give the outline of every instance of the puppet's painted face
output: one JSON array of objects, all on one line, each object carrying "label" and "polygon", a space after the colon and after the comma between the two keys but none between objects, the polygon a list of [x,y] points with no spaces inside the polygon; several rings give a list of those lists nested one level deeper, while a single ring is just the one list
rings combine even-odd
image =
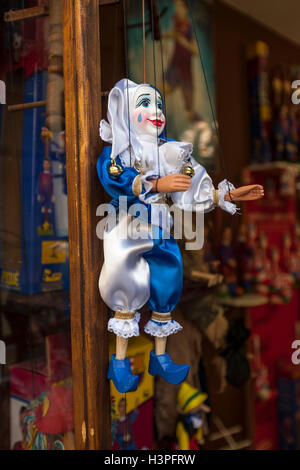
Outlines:
[{"label": "puppet's painted face", "polygon": [[138,88],[133,98],[131,114],[131,120],[137,133],[139,134],[150,135],[154,137],[158,136],[164,131],[166,118],[163,113],[163,103],[160,94],[152,87],[146,85]]}]

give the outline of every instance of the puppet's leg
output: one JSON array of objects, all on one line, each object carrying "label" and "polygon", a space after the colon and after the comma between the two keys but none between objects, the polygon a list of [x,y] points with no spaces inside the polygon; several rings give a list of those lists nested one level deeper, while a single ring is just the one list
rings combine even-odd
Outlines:
[{"label": "puppet's leg", "polygon": [[174,364],[171,358],[166,352],[166,344],[168,336],[181,330],[182,328],[171,316],[172,311],[178,302],[181,296],[183,275],[182,270],[182,260],[180,250],[174,238],[166,239],[162,239],[162,232],[160,232],[160,238],[154,240],[154,246],[152,250],[144,254],[144,258],[147,260],[150,270],[150,297],[147,304],[152,311],[152,317],[145,327],[145,332],[155,337],[155,351],[151,351],[149,367],[149,373],[153,375],[158,374],[171,384],[180,384],[186,377],[189,371],[189,365],[184,364],[182,365]]},{"label": "puppet's leg", "polygon": [[99,287],[102,298],[114,313],[114,317],[109,320],[108,330],[115,333],[117,337],[116,344],[116,354],[111,356],[108,378],[113,380],[114,384],[119,392],[123,393],[136,390],[138,382],[138,377],[132,374],[130,365],[126,355],[128,339],[133,336],[139,336],[139,328],[138,324],[140,315],[137,311],[149,300],[150,290],[150,272],[148,264],[143,257],[144,253],[152,249],[153,242],[148,224],[143,225],[144,237],[136,239],[131,238],[128,228],[132,219],[126,214],[120,214],[119,221],[116,227],[106,229],[103,242],[104,252],[104,261],[99,280]]}]

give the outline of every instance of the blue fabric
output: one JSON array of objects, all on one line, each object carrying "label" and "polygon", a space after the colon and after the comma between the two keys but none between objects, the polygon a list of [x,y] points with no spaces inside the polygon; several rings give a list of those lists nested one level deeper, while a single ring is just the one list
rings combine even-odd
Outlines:
[{"label": "blue fabric", "polygon": [[[121,175],[117,178],[113,178],[108,171],[111,164],[110,154],[111,156],[111,146],[105,146],[100,156],[97,161],[97,170],[98,176],[106,192],[113,198],[110,203],[118,210],[119,208],[119,196],[127,196],[127,208],[128,208],[135,204],[142,204],[147,210],[148,218],[148,222],[151,223],[151,205],[143,202],[132,192],[132,185],[134,180],[140,173],[132,167],[123,167],[119,155],[116,159],[116,163],[122,167],[123,171]],[[145,193],[145,189],[143,185],[141,194]]]},{"label": "blue fabric", "polygon": [[150,270],[150,297],[147,304],[151,310],[161,313],[171,312],[179,302],[182,290],[183,280],[183,270],[181,253],[177,243],[173,237],[166,239],[162,238],[163,231],[159,227],[159,238],[153,239],[154,247],[148,252],[143,255],[148,263]]},{"label": "blue fabric", "polygon": [[[170,235],[170,239],[163,239],[163,230],[159,227],[155,227],[156,233],[154,237],[154,245],[151,251],[147,252],[144,256],[150,267],[150,298],[147,304],[151,310],[161,313],[171,312],[177,304],[181,296],[183,280],[183,271],[181,254],[178,246],[174,238]],[[151,205],[143,202],[132,193],[132,185],[133,181],[139,172],[131,167],[122,167],[124,172],[116,179],[112,178],[109,174],[108,170],[110,165],[111,146],[105,146],[97,162],[97,170],[99,178],[106,192],[113,198],[111,204],[118,208],[119,206],[119,195],[127,196],[128,207],[137,203],[142,204],[147,207],[148,213],[148,221],[151,222]],[[119,156],[116,160],[118,165],[122,166]]]},{"label": "blue fabric", "polygon": [[121,161],[119,157],[116,158],[116,163],[123,168],[123,172],[121,174],[118,178],[113,178],[109,173],[109,168],[111,164],[110,156],[111,154],[111,146],[105,146],[97,162],[97,170],[99,178],[103,186],[106,191],[113,199],[111,202],[114,206],[118,205],[118,200],[119,196],[127,196],[129,203],[134,203],[140,200],[133,194],[132,190],[132,186],[134,179],[140,174],[137,170],[131,167],[122,167]]},{"label": "blue fabric", "polygon": [[[110,156],[111,154],[111,146],[105,146],[100,156],[97,161],[97,170],[98,176],[106,192],[113,198],[110,203],[118,210],[119,208],[119,196],[127,196],[127,202],[128,208],[135,204],[141,204],[146,207],[148,214],[148,222],[151,222],[151,204],[146,204],[137,197],[132,191],[132,185],[134,180],[140,173],[132,167],[123,167],[119,155],[116,159],[116,163],[122,167],[123,171],[118,178],[113,178],[108,171],[111,164]],[[145,189],[143,186],[141,194],[145,193]]]}]

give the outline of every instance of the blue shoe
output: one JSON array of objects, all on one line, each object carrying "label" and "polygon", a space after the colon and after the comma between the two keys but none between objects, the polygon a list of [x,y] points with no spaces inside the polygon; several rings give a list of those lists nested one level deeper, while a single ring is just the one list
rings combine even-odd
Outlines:
[{"label": "blue shoe", "polygon": [[119,360],[115,358],[115,354],[112,354],[110,362],[108,372],[108,379],[112,380],[116,388],[120,393],[124,393],[134,391],[136,391],[138,384],[138,376],[132,374],[129,360],[126,358],[123,360]]},{"label": "blue shoe", "polygon": [[152,375],[158,375],[165,379],[169,383],[176,385],[182,383],[186,378],[188,374],[190,369],[190,365],[180,365],[174,364],[170,356],[166,353],[162,355],[156,355],[154,350],[150,351],[149,374]]}]

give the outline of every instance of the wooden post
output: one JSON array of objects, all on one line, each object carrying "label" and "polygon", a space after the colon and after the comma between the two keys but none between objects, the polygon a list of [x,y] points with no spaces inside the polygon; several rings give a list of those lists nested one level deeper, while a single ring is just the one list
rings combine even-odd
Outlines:
[{"label": "wooden post", "polygon": [[103,199],[103,194],[96,173],[96,161],[100,152],[99,123],[101,116],[101,89],[99,7],[99,0],[62,0],[63,10],[64,64],[67,165],[68,204],[70,261],[71,326],[74,400],[75,440],[76,449],[111,449],[109,384],[107,379],[108,353],[107,312],[98,292],[98,279],[101,266],[101,242],[96,236],[96,208]]}]

